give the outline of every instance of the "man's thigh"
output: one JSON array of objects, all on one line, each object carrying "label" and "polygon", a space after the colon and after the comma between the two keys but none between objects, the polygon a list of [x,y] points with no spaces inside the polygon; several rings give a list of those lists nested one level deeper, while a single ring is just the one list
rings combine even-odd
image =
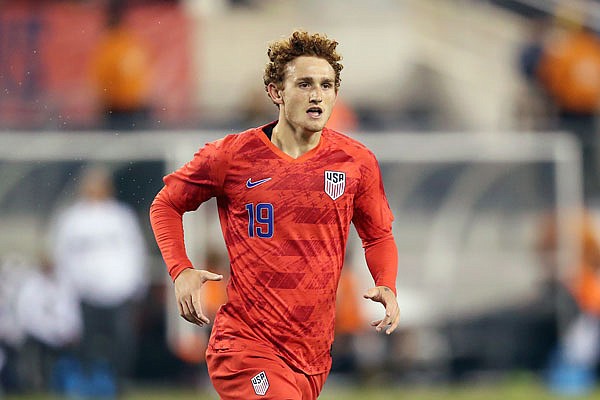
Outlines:
[{"label": "man's thigh", "polygon": [[245,350],[241,351],[231,351],[207,352],[207,363],[209,375],[213,385],[222,400],[258,399],[289,400],[311,400],[316,399],[321,390],[326,378],[327,374],[308,376],[300,372],[292,370],[282,359],[268,352],[263,353]]}]

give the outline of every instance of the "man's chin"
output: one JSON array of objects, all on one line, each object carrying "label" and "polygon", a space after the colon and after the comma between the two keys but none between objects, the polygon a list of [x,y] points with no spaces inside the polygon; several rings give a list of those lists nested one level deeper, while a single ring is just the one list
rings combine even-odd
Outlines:
[{"label": "man's chin", "polygon": [[325,126],[326,122],[326,120],[313,120],[315,121],[310,121],[306,124],[305,125],[305,130],[310,132],[314,132],[314,133],[322,131],[322,130]]}]

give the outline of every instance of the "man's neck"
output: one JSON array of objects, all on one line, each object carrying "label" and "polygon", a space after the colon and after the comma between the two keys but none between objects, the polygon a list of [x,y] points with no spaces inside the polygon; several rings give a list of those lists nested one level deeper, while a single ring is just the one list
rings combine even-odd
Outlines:
[{"label": "man's neck", "polygon": [[322,131],[314,132],[308,132],[304,130],[295,129],[288,124],[280,120],[273,128],[271,138],[271,142],[286,154],[293,158],[298,158],[318,146]]}]

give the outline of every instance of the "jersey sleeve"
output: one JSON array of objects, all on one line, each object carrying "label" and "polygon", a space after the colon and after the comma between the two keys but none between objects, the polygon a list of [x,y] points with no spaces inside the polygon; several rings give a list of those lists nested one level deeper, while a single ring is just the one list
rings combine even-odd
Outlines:
[{"label": "jersey sleeve", "polygon": [[382,178],[378,162],[373,154],[369,152],[361,167],[361,178],[355,199],[354,208],[353,222],[364,246],[367,264],[375,282],[376,286],[387,286],[395,292],[397,269],[397,249],[392,231],[393,216],[386,197]]},{"label": "jersey sleeve", "polygon": [[225,176],[228,153],[225,148],[225,138],[221,140],[207,144],[196,153],[191,161],[164,178],[165,185],[155,198],[150,209],[150,219],[155,238],[172,279],[175,280],[182,271],[193,266],[187,255],[185,248],[182,216],[185,212],[196,210],[205,200],[221,195]]},{"label": "jersey sleeve", "polygon": [[218,196],[221,194],[225,177],[227,160],[229,153],[226,148],[227,144],[225,138],[215,142],[209,143],[195,153],[193,159],[174,172],[166,176],[164,179],[165,186],[171,195],[171,197],[183,211],[191,211],[196,209],[205,201],[212,197]]}]

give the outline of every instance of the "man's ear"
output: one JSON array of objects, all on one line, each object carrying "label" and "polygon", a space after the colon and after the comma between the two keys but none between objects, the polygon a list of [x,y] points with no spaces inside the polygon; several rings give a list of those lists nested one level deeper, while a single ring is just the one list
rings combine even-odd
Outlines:
[{"label": "man's ear", "polygon": [[279,105],[283,103],[282,92],[274,83],[270,83],[267,87],[267,91],[269,95],[274,103]]}]

